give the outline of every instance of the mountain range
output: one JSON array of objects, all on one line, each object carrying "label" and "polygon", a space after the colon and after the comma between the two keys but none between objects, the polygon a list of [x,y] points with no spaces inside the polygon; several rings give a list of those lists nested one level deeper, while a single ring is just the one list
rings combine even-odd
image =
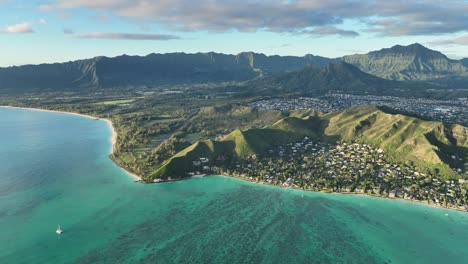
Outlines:
[{"label": "mountain range", "polygon": [[[267,96],[277,95],[298,96],[317,96],[324,95],[328,93],[338,93],[362,95],[379,95],[427,98],[450,99],[464,97],[468,97],[468,91],[463,89],[447,89],[443,86],[434,83],[388,80],[362,71],[354,65],[342,61],[334,63],[330,63],[328,66],[322,67],[314,65],[309,65],[299,71],[269,76],[244,83],[241,87],[246,95]],[[235,91],[240,92],[239,86]]]},{"label": "mountain range", "polygon": [[357,67],[342,61],[335,63],[331,63],[325,67],[321,67],[314,65],[310,65],[299,71],[268,77],[254,82],[258,88],[263,87],[276,87],[284,91],[297,92],[304,94],[323,94],[329,92],[360,93],[367,93],[378,94],[388,90],[399,86],[399,82],[384,79],[361,71]]},{"label": "mountain range", "polygon": [[[333,88],[351,83],[349,90],[358,85],[375,85],[377,80],[382,85],[383,81],[374,78],[374,76],[389,80],[428,82],[456,89],[468,83],[468,59],[453,60],[439,52],[427,48],[419,44],[413,44],[408,46],[397,46],[368,53],[345,56],[341,58],[328,58],[311,55],[301,57],[289,56],[271,56],[250,52],[245,52],[235,55],[229,55],[211,52],[191,54],[182,53],[152,54],[145,56],[129,56],[125,55],[112,58],[102,57],[61,63],[19,66],[0,68],[0,90],[7,92],[50,91],[118,87],[152,87],[170,84],[202,83],[213,82],[240,82],[278,75],[277,82],[283,85],[309,86],[309,83],[296,83],[290,80],[311,79],[306,77],[309,73],[318,83],[329,85]],[[345,66],[341,61],[354,65],[356,69]],[[349,79],[351,71],[356,78]],[[337,66],[327,66],[331,63]]]},{"label": "mountain range", "polygon": [[245,52],[237,55],[230,55],[215,53],[206,53],[188,54],[184,53],[152,54],[145,56],[129,56],[125,55],[113,58],[101,57],[63,63],[19,66],[4,68],[0,68],[0,89],[14,91],[47,90],[89,88],[124,87],[139,86],[152,86],[172,84],[214,82],[243,81],[254,79],[262,76],[299,70],[310,64],[325,66],[333,60],[317,56],[307,55],[302,57],[284,56],[270,56],[249,52]]},{"label": "mountain range", "polygon": [[467,61],[459,61],[450,59],[440,52],[429,49],[417,43],[407,46],[397,45],[393,47],[372,52],[365,54],[359,54],[342,57],[344,61],[354,65],[366,72],[386,79],[395,80],[439,81],[445,81],[451,78],[468,77],[468,68],[466,67]]}]

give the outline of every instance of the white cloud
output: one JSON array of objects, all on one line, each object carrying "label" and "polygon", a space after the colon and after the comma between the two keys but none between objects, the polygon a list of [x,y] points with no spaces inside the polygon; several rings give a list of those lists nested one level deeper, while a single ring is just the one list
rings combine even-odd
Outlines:
[{"label": "white cloud", "polygon": [[326,27],[321,27],[315,28],[311,30],[305,30],[300,32],[300,33],[313,35],[316,36],[336,35],[342,37],[355,37],[359,36],[359,33],[355,31],[349,30],[345,30],[334,27],[328,26]]},{"label": "white cloud", "polygon": [[[81,9],[86,9],[122,17],[140,22],[155,22],[166,26],[172,29],[185,30],[196,30],[225,31],[234,30],[250,32],[260,30],[279,32],[310,33],[311,28],[325,28],[335,27],[341,24],[346,20],[354,20],[359,21],[365,26],[367,31],[389,36],[416,35],[434,35],[467,31],[468,27],[468,6],[465,0],[394,0],[390,1],[378,0],[248,0],[241,1],[229,0],[84,0],[42,0],[43,5],[38,8],[45,11],[59,11]],[[335,35],[355,36],[357,32],[335,31]],[[323,30],[314,34],[324,34]]]},{"label": "white cloud", "polygon": [[123,40],[156,40],[163,41],[168,40],[179,39],[179,37],[174,35],[158,34],[152,34],[130,33],[124,33],[102,32],[76,33],[69,29],[65,29],[64,34],[68,36],[73,38],[94,39],[100,39]]},{"label": "white cloud", "polygon": [[33,24],[29,22],[24,22],[22,23],[16,24],[8,26],[5,28],[0,30],[1,33],[34,33],[33,27],[32,29]]},{"label": "white cloud", "polygon": [[42,1],[46,4],[40,4],[39,7],[40,10],[45,11],[61,10],[68,9],[82,8],[99,9],[106,9],[111,8],[131,2],[126,0],[56,0],[54,1]]},{"label": "white cloud", "polygon": [[468,35],[467,35],[459,37],[450,39],[447,39],[437,40],[430,42],[429,43],[429,44],[437,46],[452,45],[468,45]]},{"label": "white cloud", "polygon": [[39,18],[39,23],[45,25],[43,24],[47,24],[47,21],[45,19],[41,18],[40,20]]}]

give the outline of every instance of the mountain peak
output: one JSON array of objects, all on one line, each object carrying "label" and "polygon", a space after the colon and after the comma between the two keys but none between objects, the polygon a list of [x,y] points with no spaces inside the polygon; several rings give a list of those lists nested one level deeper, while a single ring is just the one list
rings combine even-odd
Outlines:
[{"label": "mountain peak", "polygon": [[380,53],[387,54],[397,54],[412,55],[419,56],[417,55],[427,56],[427,55],[446,58],[447,57],[440,52],[433,50],[430,49],[418,43],[414,43],[406,46],[398,45],[396,45],[390,48],[386,48],[378,51],[370,52],[376,54]]},{"label": "mountain peak", "polygon": [[468,75],[468,70],[462,64],[463,62],[452,60],[440,52],[428,48],[418,43],[415,43],[407,46],[397,45],[392,47],[370,52],[367,54],[359,54],[343,57],[343,60],[356,66],[363,71],[383,78],[394,80],[405,80],[434,81],[443,80],[454,76],[458,77]]},{"label": "mountain peak", "polygon": [[239,53],[238,52],[237,56],[266,56],[266,55],[262,53],[258,53],[251,51],[247,51]]},{"label": "mountain peak", "polygon": [[[412,43],[414,44],[407,45],[406,48],[410,49],[423,50],[430,50],[430,49],[419,43]],[[406,46],[402,46],[404,47]]]},{"label": "mountain peak", "polygon": [[302,71],[285,74],[278,76],[271,77],[270,82],[273,86],[275,86],[294,91],[300,91],[313,94],[323,94],[332,91],[344,91],[361,93],[366,92],[375,92],[379,89],[389,85],[390,81],[371,75],[361,71],[357,67],[345,62],[341,61],[342,62],[332,63],[325,67],[320,67],[316,65],[309,65],[302,70]]},{"label": "mountain peak", "polygon": [[234,55],[212,52],[200,53],[189,53],[178,52],[165,54],[153,53],[145,56],[123,55],[115,57],[100,57],[64,63],[22,66],[5,68],[0,68],[0,91],[27,91],[45,89],[52,91],[62,89],[100,88],[115,87],[140,87],[149,86],[153,87],[170,84],[179,84],[252,80],[258,77],[299,70],[303,69],[306,65],[315,64],[322,66],[327,65],[332,59],[320,57],[270,56],[261,53],[245,52]]}]

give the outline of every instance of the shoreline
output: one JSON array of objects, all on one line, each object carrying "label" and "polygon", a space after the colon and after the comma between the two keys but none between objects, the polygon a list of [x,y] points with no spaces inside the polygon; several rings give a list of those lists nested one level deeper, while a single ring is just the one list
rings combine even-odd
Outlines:
[{"label": "shoreline", "polygon": [[140,182],[142,178],[136,174],[131,172],[124,167],[117,163],[112,157],[114,153],[115,147],[116,142],[117,144],[117,134],[115,130],[112,122],[110,119],[104,118],[73,112],[61,111],[55,110],[51,110],[39,108],[24,107],[8,106],[0,106],[0,108],[8,108],[28,110],[35,111],[55,113],[68,114],[96,120],[104,121],[109,127],[111,131],[111,135],[110,139],[111,143],[111,150],[109,155],[109,159],[116,165],[120,168],[128,175],[132,178]]},{"label": "shoreline", "polygon": [[[454,207],[446,207],[434,204],[431,204],[427,201],[422,201],[407,199],[402,198],[398,197],[393,198],[374,195],[370,195],[365,193],[347,192],[333,192],[321,191],[307,190],[294,187],[289,187],[289,188],[269,183],[252,181],[244,178],[232,175],[218,174],[209,174],[203,177],[213,176],[215,175],[225,177],[237,179],[249,183],[275,187],[283,189],[291,189],[309,192],[333,194],[338,195],[351,195],[362,196],[385,199],[392,200],[402,201],[420,205],[427,206],[434,208],[454,210],[467,213],[468,211],[466,210]],[[154,182],[144,182],[141,177],[129,171],[124,167],[119,164],[113,157],[114,150],[117,139],[117,134],[110,119],[72,112],[61,111],[44,109],[40,108],[21,107],[9,106],[0,106],[0,108],[10,108],[27,110],[36,111],[58,113],[74,115],[96,120],[100,120],[106,122],[111,130],[111,152],[109,155],[109,159],[116,165],[121,169],[126,172],[126,174],[141,183],[146,183],[150,184]],[[172,180],[156,182],[159,183],[164,183],[177,181],[184,180],[192,178],[181,178]]]},{"label": "shoreline", "polygon": [[458,211],[467,213],[468,210],[454,207],[446,207],[428,203],[427,201],[422,201],[407,199],[402,198],[398,197],[393,198],[374,195],[370,195],[365,193],[349,192],[331,192],[321,191],[307,190],[299,188],[293,187],[285,187],[277,185],[264,182],[259,182],[253,181],[236,176],[232,176],[223,174],[211,174],[204,177],[211,176],[220,176],[229,178],[233,178],[241,181],[248,182],[248,183],[261,185],[280,188],[281,189],[292,189],[307,192],[322,193],[326,194],[341,195],[350,195],[367,197],[384,199],[389,200],[393,200],[405,202],[440,209],[445,209]]}]

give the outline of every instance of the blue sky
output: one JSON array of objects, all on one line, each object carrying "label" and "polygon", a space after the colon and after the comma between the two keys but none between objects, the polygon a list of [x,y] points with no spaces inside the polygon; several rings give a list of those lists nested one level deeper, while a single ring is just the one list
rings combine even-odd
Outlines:
[{"label": "blue sky", "polygon": [[405,45],[417,42],[443,52],[451,58],[468,57],[468,5],[465,0],[383,1],[330,0],[326,1],[304,0],[190,0],[32,0],[26,1],[0,0],[0,66],[59,62],[97,56],[138,55],[145,55],[149,53],[184,52],[190,53],[211,51],[234,54],[244,51],[253,51],[267,54],[298,55],[310,54],[333,57],[356,53],[363,53],[399,44]]}]

